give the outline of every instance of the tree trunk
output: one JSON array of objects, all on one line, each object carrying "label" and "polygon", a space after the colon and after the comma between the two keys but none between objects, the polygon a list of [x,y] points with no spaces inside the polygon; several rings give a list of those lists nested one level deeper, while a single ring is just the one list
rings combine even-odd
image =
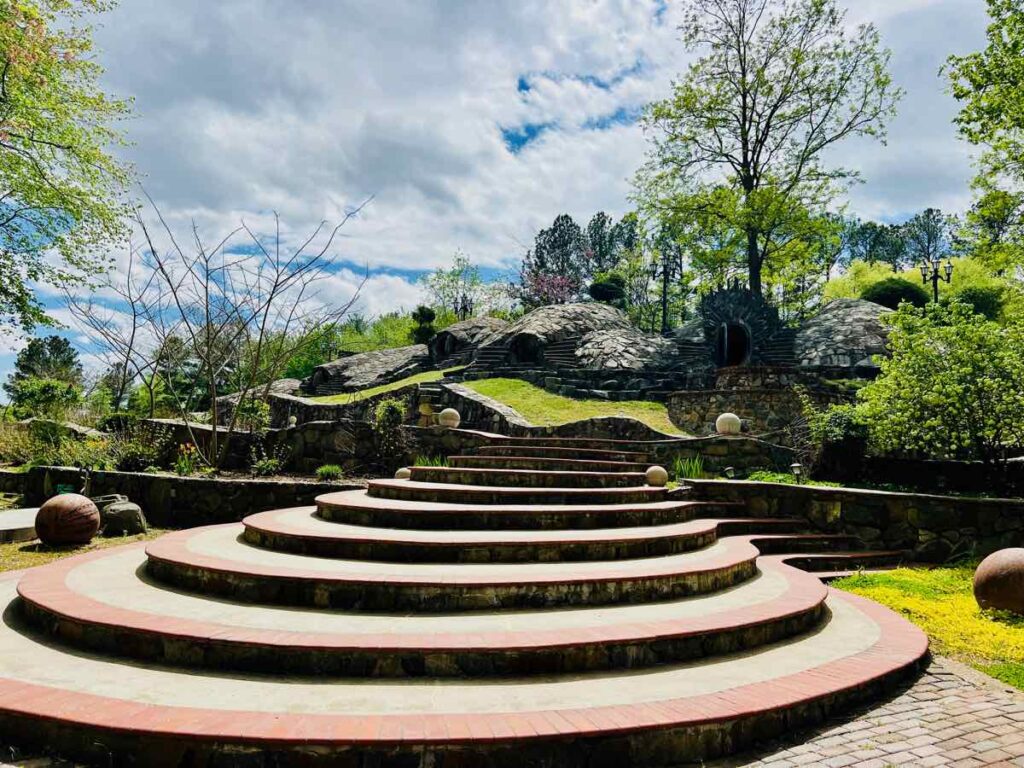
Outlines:
[{"label": "tree trunk", "polygon": [[762,295],[761,271],[761,257],[757,239],[757,231],[752,229],[747,231],[747,258],[748,264],[749,286],[750,290],[757,296]]}]

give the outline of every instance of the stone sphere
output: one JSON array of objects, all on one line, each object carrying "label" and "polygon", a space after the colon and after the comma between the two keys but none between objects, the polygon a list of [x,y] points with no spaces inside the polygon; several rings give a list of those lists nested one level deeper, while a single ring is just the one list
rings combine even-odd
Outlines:
[{"label": "stone sphere", "polygon": [[438,421],[441,426],[450,429],[454,429],[458,427],[461,421],[461,416],[458,411],[452,408],[445,408],[438,416]]},{"label": "stone sphere", "polygon": [[1011,611],[1024,616],[1024,548],[1009,548],[995,552],[984,559],[976,570],[973,583],[975,599],[983,609],[994,609]]},{"label": "stone sphere", "polygon": [[99,530],[101,519],[99,510],[89,498],[78,494],[62,494],[47,500],[37,512],[35,524],[36,533],[43,543],[52,546],[88,544]]},{"label": "stone sphere", "polygon": [[740,417],[732,413],[723,413],[717,419],[715,424],[716,430],[720,435],[736,435],[740,434],[742,427],[742,423]]},{"label": "stone sphere", "polygon": [[669,477],[665,468],[660,466],[651,466],[646,471],[646,481],[648,485],[658,487],[663,487],[667,484]]},{"label": "stone sphere", "polygon": [[404,480],[409,480],[412,474],[410,467],[402,467],[397,470],[394,475],[395,479]]}]

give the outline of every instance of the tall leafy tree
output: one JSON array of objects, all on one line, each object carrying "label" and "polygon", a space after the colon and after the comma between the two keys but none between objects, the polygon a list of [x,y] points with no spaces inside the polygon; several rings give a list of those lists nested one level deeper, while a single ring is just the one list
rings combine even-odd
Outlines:
[{"label": "tall leafy tree", "polygon": [[951,255],[953,239],[956,223],[956,219],[943,214],[941,210],[928,208],[914,216],[902,225],[901,229],[910,261],[915,264],[946,258]]},{"label": "tall leafy tree", "polygon": [[857,221],[849,235],[848,246],[850,261],[862,261],[872,265],[880,263],[889,265],[897,273],[907,265],[907,245],[903,229],[900,225],[878,223],[871,221]]},{"label": "tall leafy tree", "polygon": [[519,297],[524,304],[532,307],[555,303],[564,303],[574,300],[581,295],[588,272],[588,251],[586,234],[568,214],[562,214],[555,219],[551,227],[541,230],[536,236],[534,246],[524,257],[520,274]]},{"label": "tall leafy tree", "polygon": [[32,338],[16,357],[13,370],[4,385],[4,389],[14,400],[25,382],[35,379],[47,379],[79,387],[83,381],[83,372],[78,353],[66,338],[52,335],[44,338]]},{"label": "tall leafy tree", "polygon": [[751,289],[762,293],[762,271],[772,255],[766,235],[784,211],[802,218],[799,208],[820,211],[856,173],[850,169],[825,162],[825,151],[847,138],[860,135],[884,139],[886,125],[901,95],[888,73],[889,51],[881,46],[877,29],[868,23],[849,33],[844,14],[833,0],[688,0],[682,40],[701,56],[675,84],[672,97],[649,106],[643,120],[653,140],[648,162],[638,175],[638,197],[651,209],[673,208],[678,201],[710,186],[727,186],[735,190],[740,202],[733,210],[744,237],[745,262]]},{"label": "tall leafy tree", "polygon": [[109,0],[5,0],[0,3],[0,323],[28,329],[46,320],[43,309],[31,291],[30,280],[59,284],[82,280],[105,265],[97,250],[120,236],[126,210],[121,196],[129,179],[129,169],[111,155],[110,149],[123,141],[115,123],[129,112],[128,102],[107,96],[98,85],[102,69],[94,57],[91,29],[85,22],[88,15],[111,8]]},{"label": "tall leafy tree", "polygon": [[1024,8],[1019,0],[986,0],[991,22],[987,30],[987,45],[984,51],[949,58],[948,69],[954,95],[963,105],[956,122],[962,135],[971,143],[985,148],[983,173],[1006,177],[1024,185]]},{"label": "tall leafy tree", "polygon": [[586,234],[589,258],[588,271],[590,277],[609,272],[616,266],[619,256],[619,245],[614,220],[606,212],[600,211],[593,216],[587,226]]}]

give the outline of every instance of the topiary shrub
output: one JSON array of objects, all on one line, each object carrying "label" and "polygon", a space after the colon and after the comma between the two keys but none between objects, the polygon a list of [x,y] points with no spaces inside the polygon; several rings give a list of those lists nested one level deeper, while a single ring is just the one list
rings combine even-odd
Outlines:
[{"label": "topiary shrub", "polygon": [[873,302],[892,309],[898,309],[901,303],[906,302],[916,307],[923,308],[929,303],[930,298],[928,292],[919,284],[897,277],[890,277],[867,287],[861,294],[861,299]]},{"label": "topiary shrub", "polygon": [[406,409],[405,403],[401,400],[396,398],[387,398],[378,402],[374,410],[373,426],[376,444],[377,453],[382,465],[386,469],[391,469],[398,459],[404,452],[404,436],[401,428],[404,421]]},{"label": "topiary shrub", "polygon": [[599,278],[591,284],[588,291],[591,297],[596,301],[621,308],[625,301],[626,291],[626,282],[622,275],[610,274]]}]

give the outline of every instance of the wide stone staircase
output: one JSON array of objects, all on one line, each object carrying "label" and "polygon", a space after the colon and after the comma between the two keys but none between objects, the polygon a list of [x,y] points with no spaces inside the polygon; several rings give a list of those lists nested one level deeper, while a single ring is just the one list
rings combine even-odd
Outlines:
[{"label": "wide stone staircase", "polygon": [[6,618],[0,629],[0,737],[11,743],[46,747],[106,766],[342,766],[346,768],[545,768],[679,765],[738,750],[883,694],[916,672],[927,653],[927,638],[912,625],[878,604],[834,590],[803,568],[834,572],[894,562],[899,553],[865,553],[854,538],[808,532],[805,520],[752,517],[740,506],[693,501],[682,491],[646,484],[650,456],[630,442],[545,438],[504,440],[449,459],[448,467],[412,467],[411,478],[372,480],[366,490],[325,494],[311,506],[253,514],[242,522],[175,532],[148,543],[92,552],[0,579]]}]

